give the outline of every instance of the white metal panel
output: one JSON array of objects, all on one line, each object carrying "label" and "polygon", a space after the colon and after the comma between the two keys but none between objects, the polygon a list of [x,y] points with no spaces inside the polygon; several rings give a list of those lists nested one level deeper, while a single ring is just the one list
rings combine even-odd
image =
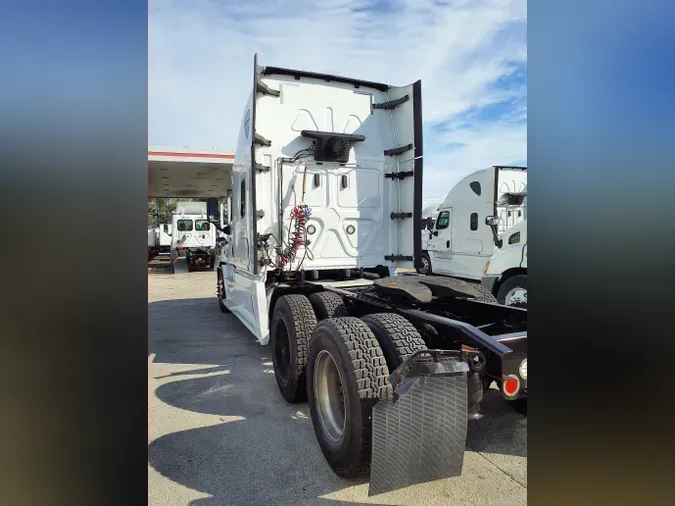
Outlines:
[{"label": "white metal panel", "polygon": [[[260,95],[257,100],[256,132],[272,142],[271,147],[260,147],[255,151],[258,162],[271,166],[271,171],[257,175],[258,207],[265,215],[257,221],[258,233],[284,234],[283,241],[287,242],[291,208],[305,202],[312,210],[310,224],[316,228],[316,233],[309,238],[311,242],[308,255],[302,247],[291,267],[295,270],[302,261],[303,268],[313,269],[373,267],[387,264],[383,256],[397,253],[412,255],[413,219],[399,221],[389,218],[390,212],[413,212],[413,177],[401,182],[383,177],[386,171],[412,170],[412,150],[407,153],[408,160],[402,162],[384,155],[384,151],[413,141],[412,108],[412,94],[411,87],[393,89],[388,93],[337,82],[327,83],[310,79],[295,80],[292,76],[266,75],[260,78],[268,88],[281,91],[279,97]],[[308,162],[284,163],[282,176],[281,157],[289,158],[312,145],[312,140],[300,135],[302,129],[365,135],[366,141],[352,144],[349,162],[345,166],[326,162],[317,165],[310,157]],[[408,92],[411,99],[394,111],[372,110],[372,104],[386,102]],[[279,185],[282,185],[283,232],[279,231]],[[319,176],[319,184],[315,185],[314,174]],[[347,184],[343,188],[343,175]]]}]

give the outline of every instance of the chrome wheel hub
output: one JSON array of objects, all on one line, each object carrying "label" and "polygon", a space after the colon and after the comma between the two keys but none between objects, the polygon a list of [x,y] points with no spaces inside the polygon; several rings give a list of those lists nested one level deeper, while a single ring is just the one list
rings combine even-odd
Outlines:
[{"label": "chrome wheel hub", "polygon": [[315,401],[319,420],[326,435],[332,442],[338,442],[343,437],[346,421],[346,417],[342,381],[336,364],[331,354],[323,349],[316,357],[313,379]]}]

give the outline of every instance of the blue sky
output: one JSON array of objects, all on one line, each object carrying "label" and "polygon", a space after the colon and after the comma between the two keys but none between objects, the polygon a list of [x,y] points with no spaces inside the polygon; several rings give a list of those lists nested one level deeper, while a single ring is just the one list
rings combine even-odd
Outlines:
[{"label": "blue sky", "polygon": [[318,3],[307,0],[194,0],[186,3],[175,0],[152,0],[149,11],[149,144],[156,145],[234,149],[244,103],[249,93],[253,54],[259,52],[262,64],[339,74],[400,85],[422,79],[425,129],[425,201],[442,197],[458,179],[469,172],[494,164],[527,163],[527,95],[526,0],[398,0],[394,1],[328,0]]}]

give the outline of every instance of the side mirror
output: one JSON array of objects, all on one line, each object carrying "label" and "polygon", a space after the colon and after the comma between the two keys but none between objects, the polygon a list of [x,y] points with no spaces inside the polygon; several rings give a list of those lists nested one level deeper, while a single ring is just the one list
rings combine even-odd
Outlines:
[{"label": "side mirror", "polygon": [[496,226],[500,223],[500,218],[497,216],[486,216],[485,220],[485,224],[492,227],[492,226]]},{"label": "side mirror", "polygon": [[494,244],[499,248],[502,248],[503,243],[502,239],[498,237],[498,225],[501,219],[497,216],[486,216],[485,221],[486,225],[490,227],[492,232]]},{"label": "side mirror", "polygon": [[215,198],[207,198],[207,216],[209,221],[218,221],[219,217],[219,209],[218,200]]},{"label": "side mirror", "polygon": [[432,235],[437,237],[439,234],[439,232],[437,231],[432,231],[431,233]]},{"label": "side mirror", "polygon": [[227,225],[224,225],[221,230],[223,233],[227,235],[231,235],[231,227],[228,223]]}]

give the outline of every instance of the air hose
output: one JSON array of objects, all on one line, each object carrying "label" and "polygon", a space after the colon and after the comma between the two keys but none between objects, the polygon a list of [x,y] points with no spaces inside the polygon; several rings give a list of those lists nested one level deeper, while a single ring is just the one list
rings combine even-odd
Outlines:
[{"label": "air hose", "polygon": [[275,250],[277,254],[276,267],[280,269],[292,262],[295,257],[300,246],[303,245],[303,240],[306,224],[311,215],[311,209],[304,203],[293,208],[290,214],[291,220],[294,220],[295,224],[294,232],[289,239],[289,244],[287,248],[276,247]]}]

